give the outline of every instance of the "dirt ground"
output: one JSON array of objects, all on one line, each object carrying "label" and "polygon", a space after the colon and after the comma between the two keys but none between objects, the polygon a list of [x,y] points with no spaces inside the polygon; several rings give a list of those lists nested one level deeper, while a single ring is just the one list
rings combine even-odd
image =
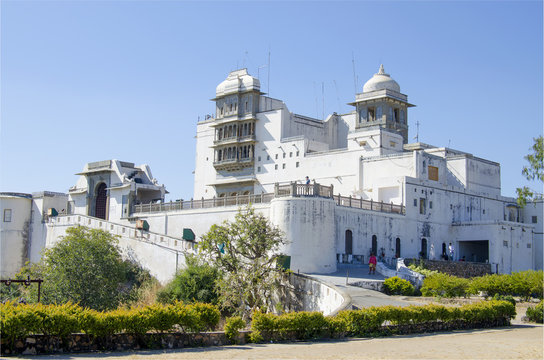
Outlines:
[{"label": "dirt ground", "polygon": [[119,353],[77,354],[28,357],[32,359],[89,359],[104,358],[110,360],[146,359],[163,360],[186,359],[212,360],[227,359],[416,359],[532,359],[544,359],[543,346],[544,328],[540,325],[514,325],[510,327],[483,330],[459,331],[442,333],[376,338],[351,339],[338,341],[300,342],[295,343],[246,345],[187,349],[164,351],[146,351]]}]

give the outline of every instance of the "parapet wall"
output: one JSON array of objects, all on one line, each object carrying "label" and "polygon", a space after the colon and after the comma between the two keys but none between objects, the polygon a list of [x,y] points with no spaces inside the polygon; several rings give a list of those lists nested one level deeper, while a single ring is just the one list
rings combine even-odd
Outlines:
[{"label": "parapet wall", "polygon": [[351,297],[332,284],[328,284],[318,279],[302,274],[291,274],[289,278],[289,283],[294,287],[297,300],[296,306],[291,306],[291,311],[317,311],[322,312],[324,316],[333,315],[342,310],[349,308],[351,303]]},{"label": "parapet wall", "polygon": [[434,270],[456,276],[466,278],[481,276],[493,273],[492,270],[491,264],[487,263],[482,263],[459,261],[448,261],[426,260],[408,259],[404,259],[404,261],[407,266],[414,262],[417,266],[421,260],[425,267],[430,270]]}]

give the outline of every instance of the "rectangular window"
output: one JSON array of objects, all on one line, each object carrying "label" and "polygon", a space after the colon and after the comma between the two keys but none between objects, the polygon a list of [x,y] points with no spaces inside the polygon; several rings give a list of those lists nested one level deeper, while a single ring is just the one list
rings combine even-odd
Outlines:
[{"label": "rectangular window", "polygon": [[429,203],[429,208],[432,209],[433,207],[433,203],[431,200]]},{"label": "rectangular window", "polygon": [[286,168],[286,164],[284,164],[286,163],[282,164],[282,169],[285,169]]},{"label": "rectangular window", "polygon": [[278,170],[278,164],[275,164],[275,170]]},{"label": "rectangular window", "polygon": [[286,158],[286,153],[283,153],[283,158]]},{"label": "rectangular window", "polygon": [[267,160],[270,160],[270,156],[268,154],[267,156]]},{"label": "rectangular window", "polygon": [[419,210],[420,214],[426,214],[426,199],[424,198],[420,198],[420,208]]},{"label": "rectangular window", "polygon": [[431,166],[429,164],[428,169],[428,179],[430,180],[437,181],[439,180],[438,169],[437,167]]},{"label": "rectangular window", "polygon": [[276,154],[275,157],[275,159],[278,159],[278,154]]},{"label": "rectangular window", "polygon": [[290,151],[289,156],[292,157],[293,155],[292,151],[291,153]]},{"label": "rectangular window", "polygon": [[10,209],[4,209],[3,221],[6,222],[11,222],[12,214],[12,210]]},{"label": "rectangular window", "polygon": [[508,241],[504,240],[503,242],[503,246],[506,247],[508,247]]},{"label": "rectangular window", "polygon": [[297,158],[299,155],[299,151],[297,151],[296,154]]},{"label": "rectangular window", "polygon": [[532,216],[532,223],[535,224],[537,223],[537,216]]},{"label": "rectangular window", "polygon": [[417,207],[417,199],[414,199],[414,206]]},{"label": "rectangular window", "polygon": [[260,163],[261,159],[261,156],[258,156],[258,160]]},{"label": "rectangular window", "polygon": [[531,244],[529,242],[527,245],[527,248],[531,248]]},{"label": "rectangular window", "polygon": [[368,109],[368,116],[367,121],[374,121],[375,119],[375,109],[370,107]]},{"label": "rectangular window", "polygon": [[299,165],[299,162],[296,162],[296,166],[298,169]]}]

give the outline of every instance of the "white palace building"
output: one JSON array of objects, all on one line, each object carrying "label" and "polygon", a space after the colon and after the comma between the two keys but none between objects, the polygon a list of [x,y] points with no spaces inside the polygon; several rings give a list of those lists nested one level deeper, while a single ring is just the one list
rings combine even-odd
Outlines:
[{"label": "white palace building", "polygon": [[[64,214],[41,221],[44,239],[36,247],[52,245],[67,226],[78,224],[102,228],[121,236],[121,244],[130,256],[137,258],[160,279],[166,281],[180,265],[184,252],[192,249],[192,233],[196,234],[196,241],[215,223],[232,219],[239,208],[249,203],[283,230],[288,241],[283,252],[290,257],[293,271],[327,273],[335,271],[338,263],[367,263],[371,251],[387,258],[406,257],[440,259],[451,242],[455,249],[455,260],[490,263],[493,271],[505,273],[530,269],[542,269],[542,201],[519,209],[514,198],[501,196],[500,164],[462,151],[420,143],[408,143],[408,111],[412,105],[395,80],[380,67],[378,72],[368,81],[352,103],[353,110],[346,114],[333,114],[322,120],[291,113],[284,102],[267,96],[261,91],[259,81],[244,69],[231,72],[216,88],[216,114],[198,122],[197,126],[193,200],[164,203],[165,188],[154,179],[148,166],[112,160],[86,164],[75,187],[69,190]],[[150,231],[135,229],[138,220],[146,220]],[[37,252],[26,249],[29,260],[38,261]],[[1,195],[3,214],[6,201],[7,195]]]}]

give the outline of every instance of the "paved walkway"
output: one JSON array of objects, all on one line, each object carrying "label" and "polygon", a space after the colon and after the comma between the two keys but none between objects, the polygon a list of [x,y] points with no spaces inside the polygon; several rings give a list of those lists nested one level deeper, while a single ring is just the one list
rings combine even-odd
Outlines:
[{"label": "paved walkway", "polygon": [[361,281],[382,281],[386,278],[377,272],[375,275],[368,275],[368,266],[345,265],[339,264],[336,272],[329,274],[306,274],[319,279],[323,281],[334,285],[351,296],[353,305],[359,308],[375,306],[385,306],[389,305],[398,306],[406,306],[418,303],[401,300],[395,297],[391,297],[380,292],[349,285]]},{"label": "paved walkway", "polygon": [[113,352],[78,354],[60,354],[41,356],[19,356],[18,358],[36,359],[92,360],[100,358],[110,360],[148,360],[166,360],[189,359],[205,360],[236,359],[325,359],[329,360],[352,359],[475,359],[544,359],[543,340],[544,334],[542,325],[515,325],[510,327],[481,330],[457,331],[439,333],[396,336],[381,338],[369,338],[273,344],[255,344],[169,350],[144,350],[132,352]]}]

